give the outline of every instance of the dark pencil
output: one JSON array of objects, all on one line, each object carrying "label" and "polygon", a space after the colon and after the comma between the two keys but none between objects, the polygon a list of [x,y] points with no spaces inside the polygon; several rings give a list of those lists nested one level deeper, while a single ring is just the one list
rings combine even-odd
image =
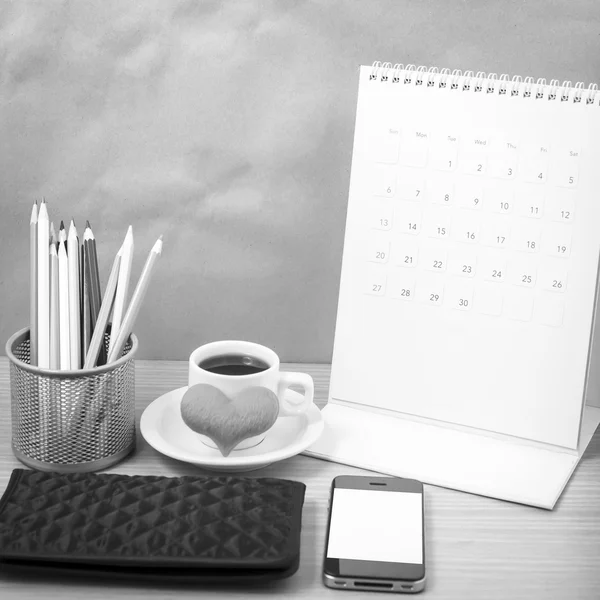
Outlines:
[{"label": "dark pencil", "polygon": [[81,285],[81,294],[80,292],[81,304],[81,364],[85,363],[85,359],[91,338],[90,306],[89,297],[89,286],[87,260],[87,246],[84,241],[81,245],[80,273]]},{"label": "dark pencil", "polygon": [[66,244],[67,238],[67,233],[64,225],[64,221],[62,220],[61,220],[59,228],[59,232],[58,234],[57,241],[60,243],[65,242]]},{"label": "dark pencil", "polygon": [[[84,242],[87,246],[87,258],[89,266],[89,289],[90,311],[91,333],[93,334],[101,307],[102,298],[100,281],[95,238],[89,222],[87,220],[84,235]],[[101,343],[97,364],[101,365],[106,363],[105,343]]]}]

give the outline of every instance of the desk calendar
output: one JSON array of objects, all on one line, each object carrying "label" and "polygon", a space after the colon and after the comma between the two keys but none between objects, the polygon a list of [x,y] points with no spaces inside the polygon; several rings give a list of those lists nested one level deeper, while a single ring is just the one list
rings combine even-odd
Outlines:
[{"label": "desk calendar", "polygon": [[325,410],[328,431],[309,453],[327,459],[496,497],[552,508],[600,420],[600,360],[594,335],[600,240],[600,96],[595,86],[443,70],[375,64],[361,69],[329,403]]}]

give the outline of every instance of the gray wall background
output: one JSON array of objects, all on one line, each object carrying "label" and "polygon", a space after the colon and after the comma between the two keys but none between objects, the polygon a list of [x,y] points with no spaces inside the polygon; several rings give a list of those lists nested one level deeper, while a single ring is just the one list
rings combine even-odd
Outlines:
[{"label": "gray wall background", "polygon": [[556,79],[600,83],[600,4],[597,0],[475,1],[236,1],[0,1],[0,337],[2,342],[28,322],[28,225],[32,200],[46,196],[54,223],[74,217],[80,229],[89,218],[97,239],[102,285],[129,223],[133,226],[136,245],[132,289],[156,236],[164,234],[164,252],[135,329],[141,342],[140,357],[183,359],[198,345],[215,339],[247,339],[270,345],[287,361],[329,362],[332,351],[352,147],[359,65],[377,60]]}]

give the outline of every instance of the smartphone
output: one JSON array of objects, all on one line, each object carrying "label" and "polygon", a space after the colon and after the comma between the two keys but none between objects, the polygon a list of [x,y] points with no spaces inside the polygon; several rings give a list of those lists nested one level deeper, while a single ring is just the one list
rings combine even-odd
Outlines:
[{"label": "smartphone", "polygon": [[387,477],[339,476],[332,481],[323,571],[323,582],[327,587],[345,590],[368,590],[407,593],[421,592],[425,586],[425,554],[423,484],[415,480]]}]

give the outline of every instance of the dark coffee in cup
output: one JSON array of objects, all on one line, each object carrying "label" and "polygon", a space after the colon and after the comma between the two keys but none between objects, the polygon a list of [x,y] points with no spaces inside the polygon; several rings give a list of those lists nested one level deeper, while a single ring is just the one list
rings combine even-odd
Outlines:
[{"label": "dark coffee in cup", "polygon": [[[220,402],[234,405],[230,408],[236,412],[238,404],[243,405],[255,393],[263,388],[276,396],[279,403],[278,417],[296,417],[314,409],[314,383],[310,375],[303,373],[280,371],[280,360],[276,353],[269,348],[252,342],[237,340],[225,340],[208,343],[197,348],[189,355],[188,391],[196,386],[203,386],[206,392],[221,392],[212,399],[220,398]],[[271,430],[242,440],[233,450],[247,450],[262,442]],[[209,437],[197,432],[201,442],[216,450],[216,443]],[[303,387],[302,401],[298,401],[298,394],[293,392],[292,387]],[[250,414],[255,415],[253,406],[249,405]]]},{"label": "dark coffee in cup", "polygon": [[244,354],[223,354],[206,358],[198,363],[199,367],[206,371],[217,374],[231,376],[238,376],[255,374],[267,370],[270,366],[267,362],[257,357]]}]

